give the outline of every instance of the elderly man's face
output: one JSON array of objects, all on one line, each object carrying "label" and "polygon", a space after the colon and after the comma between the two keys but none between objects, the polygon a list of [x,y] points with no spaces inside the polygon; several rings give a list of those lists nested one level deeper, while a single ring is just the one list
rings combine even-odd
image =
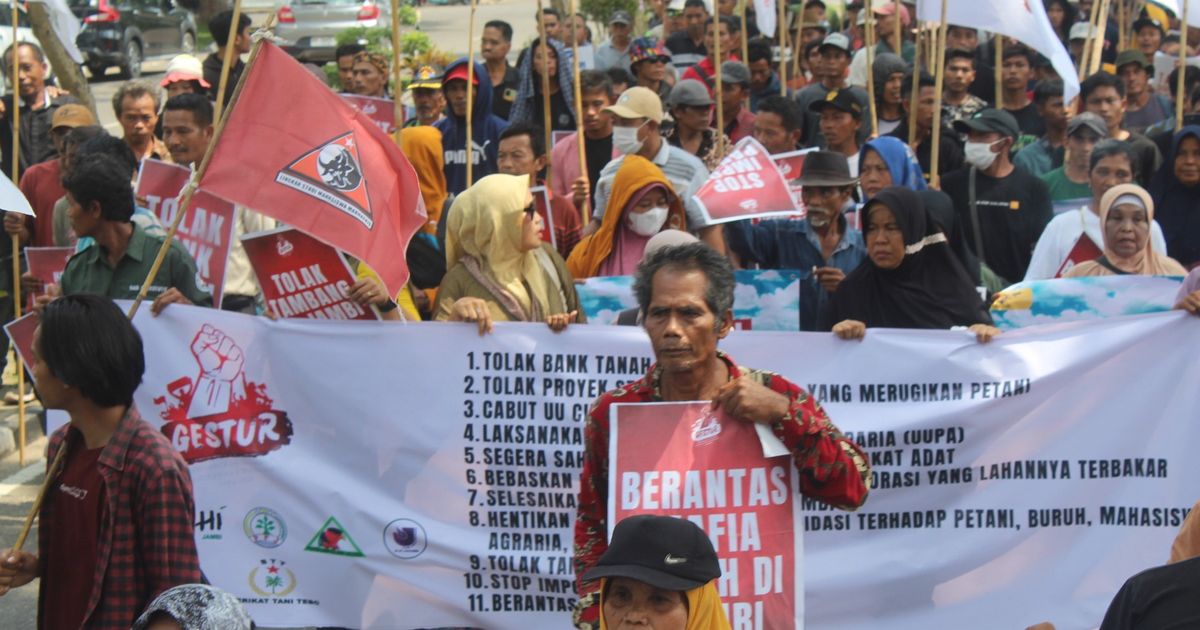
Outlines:
[{"label": "elderly man's face", "polygon": [[732,326],[732,312],[716,314],[709,308],[705,298],[708,287],[708,278],[701,270],[664,267],[656,272],[652,279],[651,299],[645,315],[643,324],[650,338],[657,362],[668,373],[689,372],[710,362],[716,355],[718,340],[726,336]]}]

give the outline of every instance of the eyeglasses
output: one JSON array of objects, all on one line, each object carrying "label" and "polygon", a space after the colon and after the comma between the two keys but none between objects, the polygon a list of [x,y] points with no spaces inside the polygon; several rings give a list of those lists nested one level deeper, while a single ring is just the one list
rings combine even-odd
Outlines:
[{"label": "eyeglasses", "polygon": [[536,213],[535,201],[531,203],[523,209],[523,211],[527,217],[532,218]]}]

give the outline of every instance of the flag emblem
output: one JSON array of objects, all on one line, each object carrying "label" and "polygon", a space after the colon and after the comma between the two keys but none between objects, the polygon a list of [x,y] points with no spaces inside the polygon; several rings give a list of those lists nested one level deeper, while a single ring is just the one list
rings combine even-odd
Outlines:
[{"label": "flag emblem", "polygon": [[347,132],[310,151],[279,172],[276,177],[276,182],[313,197],[351,216],[369,229],[373,228],[374,223],[365,181],[353,132]]}]

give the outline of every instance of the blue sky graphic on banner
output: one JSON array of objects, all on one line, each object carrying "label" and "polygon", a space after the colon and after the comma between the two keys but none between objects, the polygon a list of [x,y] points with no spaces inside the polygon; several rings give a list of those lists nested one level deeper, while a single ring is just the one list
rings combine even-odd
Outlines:
[{"label": "blue sky graphic on banner", "polygon": [[1159,276],[1100,276],[1096,277],[1069,278],[1023,282],[1011,286],[998,294],[990,309],[997,328],[1014,329],[1038,324],[1082,320],[1088,320],[1165,311],[1171,309],[1183,278]]},{"label": "blue sky graphic on banner", "polygon": [[[792,331],[799,330],[800,283],[808,273],[796,270],[742,270],[736,272],[734,312],[735,323],[738,329]],[[593,277],[577,284],[580,302],[590,324],[615,324],[620,312],[637,306],[632,290],[633,277],[629,276]]]}]

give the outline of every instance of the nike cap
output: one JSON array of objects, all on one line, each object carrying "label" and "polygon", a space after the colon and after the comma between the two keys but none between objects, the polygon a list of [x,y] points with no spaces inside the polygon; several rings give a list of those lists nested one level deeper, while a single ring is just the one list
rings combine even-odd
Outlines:
[{"label": "nike cap", "polygon": [[658,588],[676,591],[685,591],[700,587],[720,577],[721,571],[715,550],[708,536],[700,527],[685,519],[653,515],[639,515],[626,518],[615,526],[609,546],[595,566],[583,575],[583,581],[588,582],[602,578],[623,577],[634,579]]}]

